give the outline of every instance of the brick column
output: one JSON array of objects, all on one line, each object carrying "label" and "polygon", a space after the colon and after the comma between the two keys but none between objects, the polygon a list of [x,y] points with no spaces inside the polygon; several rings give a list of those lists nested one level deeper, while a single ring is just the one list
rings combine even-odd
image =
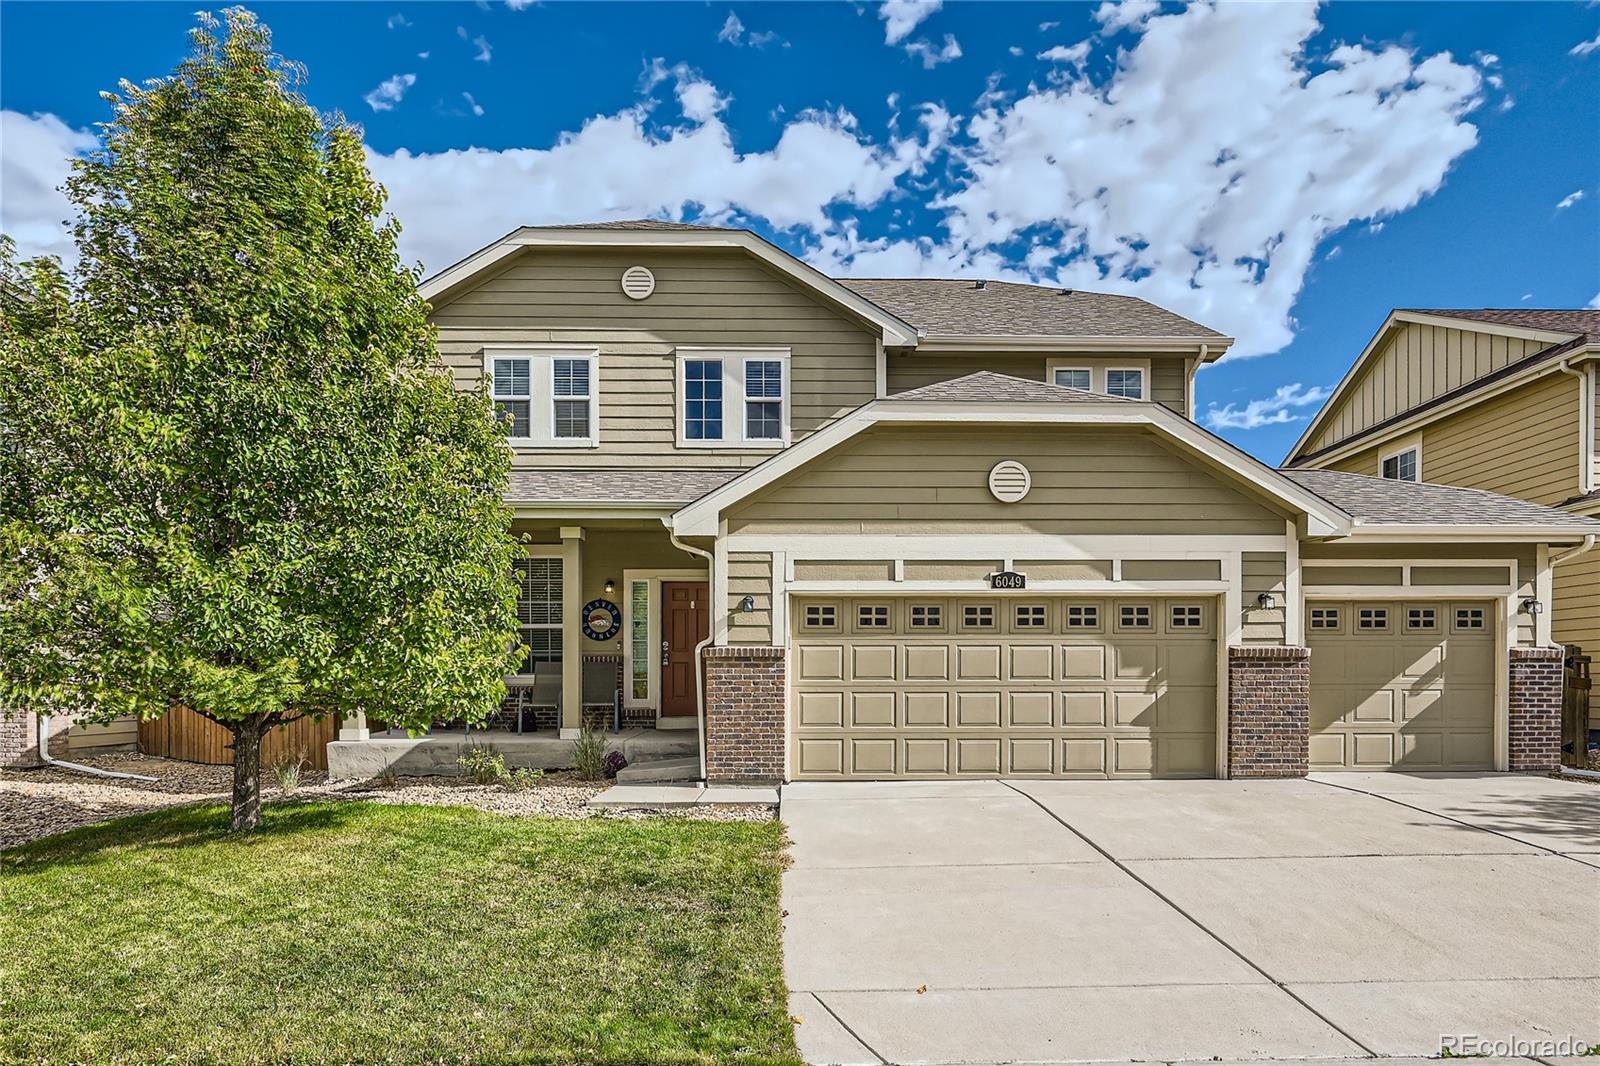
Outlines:
[{"label": "brick column", "polygon": [[1310,648],[1292,646],[1247,646],[1229,648],[1228,689],[1229,722],[1228,755],[1230,777],[1238,778],[1304,777],[1308,771],[1310,677]]},{"label": "brick column", "polygon": [[708,784],[771,784],[784,778],[786,675],[785,648],[762,646],[713,646],[704,649],[706,774]]},{"label": "brick column", "polygon": [[41,764],[37,751],[38,719],[34,714],[18,712],[8,713],[0,709],[0,769],[15,769],[33,767]]},{"label": "brick column", "polygon": [[1562,740],[1562,692],[1564,669],[1564,652],[1559,647],[1511,648],[1509,671],[1509,771],[1548,771],[1559,765]]}]

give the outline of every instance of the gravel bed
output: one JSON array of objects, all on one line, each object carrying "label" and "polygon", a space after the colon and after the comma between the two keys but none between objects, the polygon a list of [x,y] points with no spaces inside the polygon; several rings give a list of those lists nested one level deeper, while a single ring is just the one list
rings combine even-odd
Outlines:
[{"label": "gravel bed", "polygon": [[[158,777],[156,782],[102,778],[55,769],[7,771],[0,775],[0,849],[90,824],[153,809],[229,799],[233,768],[192,763],[131,753],[76,758],[82,764],[111,771],[138,773]],[[586,807],[587,801],[610,785],[584,781],[569,772],[549,772],[536,787],[518,793],[444,777],[399,777],[391,784],[374,781],[329,783],[325,772],[306,770],[292,800],[350,799],[393,804],[465,806],[501,815],[570,818],[671,818],[725,821],[765,821],[777,817],[772,805],[710,805],[692,808],[604,810]],[[270,783],[272,774],[265,770],[264,802],[271,803],[289,799]]]}]

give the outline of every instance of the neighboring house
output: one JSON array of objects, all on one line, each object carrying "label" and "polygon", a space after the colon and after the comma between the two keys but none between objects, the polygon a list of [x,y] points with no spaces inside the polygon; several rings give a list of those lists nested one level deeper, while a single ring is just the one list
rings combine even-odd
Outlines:
[{"label": "neighboring house", "polygon": [[[1475,309],[1471,310],[1397,310],[1391,313],[1287,458],[1290,469],[1317,468],[1494,491],[1584,516],[1600,517],[1600,445],[1596,425],[1597,392],[1600,388],[1600,310]],[[1576,554],[1553,569],[1553,596],[1549,596],[1550,634],[1557,643],[1581,645],[1590,655],[1600,655],[1600,549]]]},{"label": "neighboring house", "polygon": [[[1298,774],[1311,766],[1538,769],[1556,762],[1560,655],[1548,647],[1549,558],[1600,529],[1597,520],[1497,495],[1326,472],[1273,470],[1192,421],[1194,373],[1227,351],[1231,339],[1135,298],[993,282],[831,279],[746,230],[636,222],[520,229],[424,282],[443,361],[463,389],[487,385],[516,457],[508,495],[525,548],[520,613],[528,655],[512,686],[556,685],[560,711],[534,721],[574,736],[586,701],[583,664],[615,663],[628,716],[657,726],[702,728],[704,769],[712,781],[972,776],[1124,777]],[[380,743],[357,718],[331,748]]]}]

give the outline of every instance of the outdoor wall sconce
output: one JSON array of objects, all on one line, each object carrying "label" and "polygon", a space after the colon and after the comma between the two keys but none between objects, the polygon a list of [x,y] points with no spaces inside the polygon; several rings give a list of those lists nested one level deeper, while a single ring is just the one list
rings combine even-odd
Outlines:
[{"label": "outdoor wall sconce", "polygon": [[1275,608],[1276,602],[1272,592],[1264,591],[1258,594],[1257,599],[1258,606],[1263,610],[1271,610]]},{"label": "outdoor wall sconce", "polygon": [[755,601],[753,595],[746,595],[739,601],[737,609],[740,613],[749,613],[754,611],[755,607]]},{"label": "outdoor wall sconce", "polygon": [[610,596],[614,594],[616,586],[615,579],[611,578],[607,578],[604,583],[604,591],[605,595]]},{"label": "outdoor wall sconce", "polygon": [[1533,616],[1537,616],[1543,612],[1543,605],[1536,597],[1530,597],[1523,600],[1520,605],[1521,612]]}]

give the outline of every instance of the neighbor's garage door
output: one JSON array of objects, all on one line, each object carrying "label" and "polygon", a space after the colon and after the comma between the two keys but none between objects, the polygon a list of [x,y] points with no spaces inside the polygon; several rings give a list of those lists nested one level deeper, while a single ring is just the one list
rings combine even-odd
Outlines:
[{"label": "neighbor's garage door", "polygon": [[1308,608],[1308,642],[1311,649],[1311,718],[1310,763],[1313,770],[1473,770],[1493,768],[1495,664],[1493,609],[1490,603],[1339,602],[1313,601]]},{"label": "neighbor's garage door", "polygon": [[797,601],[793,626],[792,775],[797,779],[918,778],[953,776],[1206,777],[1214,775],[1217,659],[1214,601],[1195,599],[1092,600],[1088,599],[990,597],[986,598],[852,598]]}]

